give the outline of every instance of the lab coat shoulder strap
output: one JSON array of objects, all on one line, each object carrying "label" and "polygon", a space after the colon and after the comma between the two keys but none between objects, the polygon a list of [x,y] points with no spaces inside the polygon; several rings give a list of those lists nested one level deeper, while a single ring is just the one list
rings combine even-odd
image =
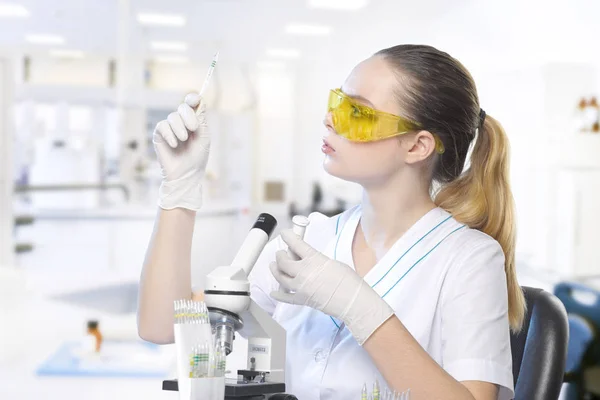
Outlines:
[{"label": "lab coat shoulder strap", "polygon": [[330,217],[318,212],[313,212],[308,216],[310,223],[307,228],[304,240],[312,246],[323,252],[329,243],[338,233],[356,209],[354,208]]},{"label": "lab coat shoulder strap", "polygon": [[357,205],[351,208],[350,208],[345,211],[330,218],[335,225],[335,235],[339,234],[345,225],[354,215],[360,211],[360,205]]},{"label": "lab coat shoulder strap", "polygon": [[311,224],[313,223],[317,223],[329,220],[331,218],[327,216],[326,215],[319,212],[311,212],[308,217]]},{"label": "lab coat shoulder strap", "polygon": [[358,205],[345,211],[339,214],[330,217],[326,215],[319,212],[313,212],[308,215],[310,223],[307,229],[311,230],[316,228],[322,232],[326,227],[335,229],[334,230],[333,234],[337,234],[339,231],[347,221],[354,213],[357,209]]}]

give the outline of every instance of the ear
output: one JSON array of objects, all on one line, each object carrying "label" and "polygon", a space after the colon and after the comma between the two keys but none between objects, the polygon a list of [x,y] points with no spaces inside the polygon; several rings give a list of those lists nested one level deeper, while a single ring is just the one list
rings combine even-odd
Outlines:
[{"label": "ear", "polygon": [[406,139],[407,146],[411,147],[407,150],[406,159],[406,163],[416,163],[428,159],[435,151],[436,142],[434,136],[428,131],[422,131],[418,132],[411,137]]}]

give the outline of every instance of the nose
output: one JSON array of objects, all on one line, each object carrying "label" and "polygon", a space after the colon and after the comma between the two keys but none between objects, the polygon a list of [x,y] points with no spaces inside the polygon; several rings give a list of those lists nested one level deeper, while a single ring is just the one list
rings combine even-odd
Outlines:
[{"label": "nose", "polygon": [[328,112],[325,116],[323,120],[323,123],[326,128],[331,131],[335,132],[333,124],[333,117],[331,112]]}]

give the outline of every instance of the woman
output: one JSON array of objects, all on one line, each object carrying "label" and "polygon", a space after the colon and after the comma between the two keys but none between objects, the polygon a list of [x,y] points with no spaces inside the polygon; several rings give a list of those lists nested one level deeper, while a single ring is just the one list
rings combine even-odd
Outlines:
[{"label": "woman", "polygon": [[[265,248],[251,275],[252,297],[287,330],[287,390],[302,399],[355,399],[364,382],[385,381],[390,388],[400,391],[411,388],[412,399],[510,399],[514,395],[509,332],[519,330],[525,313],[524,297],[517,282],[514,264],[515,239],[513,201],[508,182],[508,141],[500,125],[481,110],[474,82],[464,67],[447,54],[427,46],[402,45],[380,51],[355,67],[341,88],[330,92],[328,112],[323,123],[328,130],[322,143],[327,173],[359,184],[365,189],[361,205],[332,218],[314,213],[303,241],[286,231]],[[197,120],[192,110],[200,101],[194,96],[156,127],[155,143],[164,174],[160,204],[162,208],[143,272],[139,316],[140,336],[160,344],[173,341],[171,306],[173,300],[190,296],[190,250],[195,211],[200,207],[200,183],[206,161],[209,140],[203,112]],[[285,251],[288,247],[302,259],[294,262]],[[469,169],[462,171],[472,144]]]}]

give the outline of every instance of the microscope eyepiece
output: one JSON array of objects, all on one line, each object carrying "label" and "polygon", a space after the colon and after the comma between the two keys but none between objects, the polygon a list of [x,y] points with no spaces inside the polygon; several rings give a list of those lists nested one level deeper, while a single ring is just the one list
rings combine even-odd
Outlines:
[{"label": "microscope eyepiece", "polygon": [[252,229],[256,228],[262,230],[270,237],[277,225],[277,220],[271,215],[267,213],[261,213],[252,227]]},{"label": "microscope eyepiece", "polygon": [[231,264],[232,267],[237,267],[242,268],[247,277],[267,243],[277,224],[277,220],[272,215],[265,213],[261,213],[247,235],[239,250]]}]

